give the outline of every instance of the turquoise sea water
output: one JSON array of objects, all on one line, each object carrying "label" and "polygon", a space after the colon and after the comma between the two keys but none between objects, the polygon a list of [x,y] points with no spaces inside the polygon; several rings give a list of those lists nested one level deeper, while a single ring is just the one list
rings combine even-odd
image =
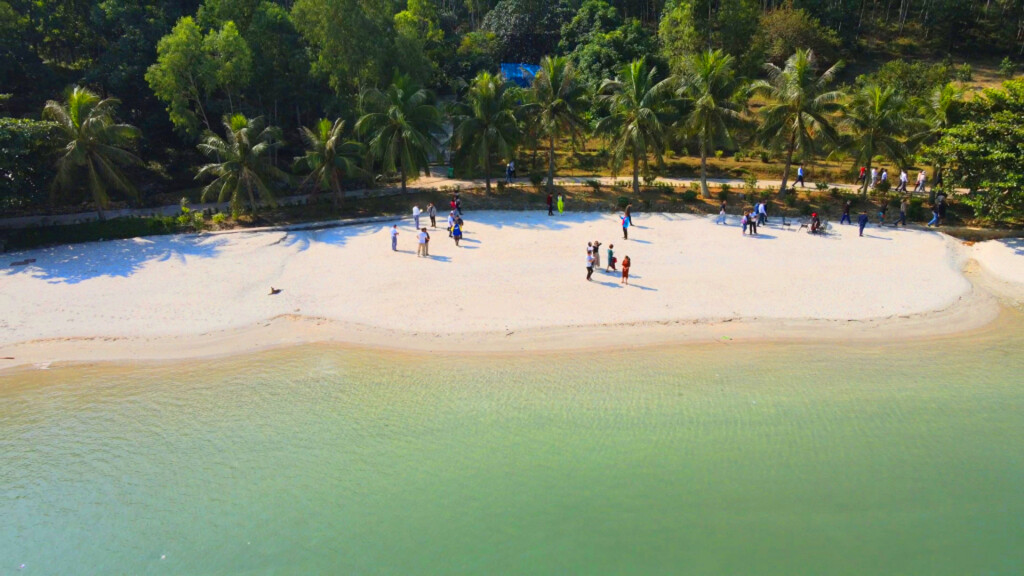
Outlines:
[{"label": "turquoise sea water", "polygon": [[610,352],[477,357],[378,353],[314,346],[238,358],[168,365],[59,368],[0,374],[0,574],[834,574],[1009,575],[1024,572],[1024,331],[1009,321],[996,331],[959,339],[884,345],[722,344]]}]

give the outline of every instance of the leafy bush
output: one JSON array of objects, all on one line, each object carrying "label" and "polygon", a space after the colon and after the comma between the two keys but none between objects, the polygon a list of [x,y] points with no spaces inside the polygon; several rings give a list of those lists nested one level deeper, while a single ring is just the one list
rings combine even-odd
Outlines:
[{"label": "leafy bush", "polygon": [[748,194],[754,194],[757,190],[758,179],[756,175],[749,172],[744,175],[744,186]]},{"label": "leafy bush", "polygon": [[656,176],[652,173],[645,173],[642,178],[645,186],[653,186],[656,180]]},{"label": "leafy bush", "polygon": [[719,191],[717,196],[720,201],[727,201],[728,195],[731,191],[731,186],[727,183],[722,183]]},{"label": "leafy bush", "polygon": [[742,162],[744,159],[744,155],[742,151],[739,150],[734,153],[734,160],[738,162]]},{"label": "leafy bush", "polygon": [[827,183],[823,181],[818,181],[815,185],[817,190],[821,192],[827,191],[829,187]]},{"label": "leafy bush", "polygon": [[796,193],[790,193],[785,196],[784,200],[785,206],[793,208],[797,203],[798,199]]},{"label": "leafy bush", "polygon": [[630,200],[628,197],[624,196],[620,196],[617,200],[617,204],[618,208],[623,209],[628,205],[630,204]]},{"label": "leafy bush", "polygon": [[716,150],[714,153],[716,159],[720,159],[723,157],[724,153],[724,151],[722,150]]},{"label": "leafy bush", "polygon": [[534,187],[539,187],[543,182],[545,177],[543,173],[537,172],[531,172],[529,175],[529,179],[531,183]]},{"label": "leafy bush", "polygon": [[8,235],[7,249],[26,249],[44,245],[77,243],[168,234],[178,231],[175,217],[165,217],[141,218],[121,218],[68,225],[31,228],[14,231]]},{"label": "leafy bush", "polygon": [[909,207],[908,218],[915,220],[918,220],[924,217],[923,204],[923,198],[915,198],[910,198]]},{"label": "leafy bush", "polygon": [[969,63],[965,63],[960,66],[956,68],[956,72],[955,73],[956,79],[962,82],[971,82],[973,78],[972,69]]},{"label": "leafy bush", "polygon": [[891,188],[891,184],[889,180],[879,181],[875,189],[875,193],[882,195],[887,195]]},{"label": "leafy bush", "polygon": [[837,199],[841,197],[842,193],[842,189],[838,187],[831,187],[829,191],[832,198],[837,198]]},{"label": "leafy bush", "polygon": [[690,189],[684,191],[681,196],[684,201],[689,202],[695,201],[699,196],[699,192],[696,190]]},{"label": "leafy bush", "polygon": [[505,192],[506,184],[503,180],[498,180],[496,184],[496,187],[499,194],[503,193]]},{"label": "leafy bush", "polygon": [[766,151],[761,151],[759,155],[759,157],[762,163],[769,163],[771,158],[770,157],[769,153]]},{"label": "leafy bush", "polygon": [[219,228],[223,227],[226,223],[227,219],[227,215],[223,213],[218,212],[212,216],[212,222],[215,226]]},{"label": "leafy bush", "polygon": [[1013,77],[1016,69],[1016,66],[1009,56],[1006,56],[1001,62],[999,66],[999,72],[1001,76],[1008,79]]},{"label": "leafy bush", "polygon": [[802,215],[810,215],[815,211],[809,202],[800,202],[799,209]]},{"label": "leafy bush", "polygon": [[49,195],[49,184],[54,172],[53,167],[57,150],[54,136],[58,127],[54,123],[10,118],[0,118],[0,214],[35,205],[45,204]]},{"label": "leafy bush", "polygon": [[589,179],[585,181],[586,185],[592,188],[595,194],[600,192],[601,184],[599,180],[593,179]]}]

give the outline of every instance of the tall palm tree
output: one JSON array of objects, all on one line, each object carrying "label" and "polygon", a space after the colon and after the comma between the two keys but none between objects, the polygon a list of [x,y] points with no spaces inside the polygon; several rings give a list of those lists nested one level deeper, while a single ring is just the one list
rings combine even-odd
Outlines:
[{"label": "tall palm tree", "polygon": [[[907,147],[901,138],[911,130],[914,120],[903,96],[892,87],[883,88],[875,84],[869,84],[862,87],[854,93],[841,121],[841,126],[847,130],[849,142],[848,149],[853,157],[855,166],[863,164],[870,173],[873,158],[877,155],[883,155],[898,165],[904,166],[908,155]],[[866,177],[862,189],[862,195],[867,196],[869,181]]]},{"label": "tall palm tree", "polygon": [[799,151],[804,158],[813,154],[818,150],[821,139],[829,143],[837,141],[837,134],[832,124],[835,116],[842,108],[843,92],[826,89],[843,65],[841,60],[821,74],[817,75],[815,58],[812,51],[799,49],[787,61],[782,69],[770,63],[764,64],[769,79],[755,82],[750,86],[753,93],[767,97],[769,101],[759,112],[762,119],[759,138],[775,150],[786,149],[786,161],[779,195],[784,198],[794,153]]},{"label": "tall palm tree", "polygon": [[480,72],[473,81],[466,96],[466,100],[455,108],[455,121],[454,138],[460,154],[472,157],[484,171],[487,193],[491,192],[491,155],[496,152],[503,157],[510,157],[521,135],[515,115],[516,94],[503,79],[487,72]]},{"label": "tall palm tree", "polygon": [[575,67],[564,57],[553,57],[547,56],[540,62],[540,69],[535,76],[531,90],[532,94],[531,101],[523,111],[534,116],[539,126],[539,131],[548,141],[548,175],[547,186],[549,190],[553,187],[555,164],[554,148],[556,139],[568,132],[574,136],[586,128],[582,115],[588,104],[586,96],[586,88],[578,79]]},{"label": "tall palm tree", "polygon": [[266,125],[262,117],[249,119],[240,113],[224,118],[223,124],[226,131],[226,139],[214,133],[206,134],[197,148],[215,162],[200,167],[196,179],[214,177],[213,181],[202,189],[202,201],[206,201],[211,194],[216,194],[218,202],[230,201],[233,212],[238,213],[243,203],[247,200],[253,212],[257,210],[256,195],[272,206],[276,205],[275,196],[269,185],[275,180],[284,180],[288,177],[271,162],[270,153],[281,144],[280,130],[276,127]]},{"label": "tall palm tree", "polygon": [[633,187],[634,194],[639,194],[639,169],[641,165],[646,169],[648,165],[648,152],[652,153],[660,166],[665,145],[665,132],[669,111],[667,104],[668,86],[657,81],[657,68],[648,66],[642,57],[622,67],[618,78],[604,80],[599,89],[599,99],[608,106],[609,115],[601,119],[596,126],[597,132],[608,135],[611,141],[613,162],[618,169],[628,156],[632,163]]},{"label": "tall palm tree", "polygon": [[115,123],[114,111],[119,101],[111,98],[101,99],[95,93],[80,87],[75,87],[65,102],[47,101],[42,116],[58,125],[63,145],[63,153],[56,163],[57,171],[52,190],[55,195],[59,191],[70,191],[81,185],[84,176],[84,184],[90,192],[100,218],[110,201],[108,189],[118,190],[137,198],[138,191],[120,168],[124,165],[141,164],[141,160],[128,149],[140,135],[140,131],[132,125]]},{"label": "tall palm tree", "polygon": [[702,194],[705,199],[711,197],[707,182],[707,158],[710,151],[718,144],[729,144],[733,141],[728,127],[741,122],[744,105],[740,100],[743,92],[733,73],[733,57],[719,50],[709,50],[691,56],[684,64],[684,70],[680,77],[679,92],[689,107],[689,113],[683,118],[682,125],[684,131],[698,138],[701,157],[701,176]]},{"label": "tall palm tree", "polygon": [[439,109],[435,105],[433,94],[414,83],[408,76],[399,75],[385,91],[374,88],[366,90],[361,94],[360,101],[361,116],[356,125],[356,133],[369,137],[369,154],[382,163],[385,170],[400,173],[402,192],[407,192],[406,180],[410,173],[416,175],[420,170],[429,171],[429,156],[441,147],[440,135],[444,133]]},{"label": "tall palm tree", "polygon": [[[957,116],[963,101],[963,90],[954,83],[950,82],[942,86],[936,87],[928,97],[919,103],[919,113],[921,117],[923,129],[912,137],[908,143],[912,147],[933,144],[938,141],[947,129],[959,120]],[[943,166],[938,163],[935,167],[935,179],[938,180],[941,175]],[[932,201],[934,201],[935,187],[931,189]]]},{"label": "tall palm tree", "polygon": [[305,155],[295,158],[295,170],[308,173],[303,183],[312,182],[314,195],[321,190],[333,192],[335,208],[343,201],[342,180],[366,174],[358,164],[364,153],[364,146],[360,143],[344,139],[345,122],[339,118],[333,122],[322,118],[312,129],[301,126],[300,135],[306,147]]}]

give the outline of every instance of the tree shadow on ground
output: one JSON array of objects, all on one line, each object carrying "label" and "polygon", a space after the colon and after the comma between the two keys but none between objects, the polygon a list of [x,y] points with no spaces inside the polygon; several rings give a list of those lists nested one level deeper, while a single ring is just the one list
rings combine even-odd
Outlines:
[{"label": "tree shadow on ground", "polygon": [[74,284],[102,277],[130,277],[149,262],[165,262],[173,260],[185,262],[187,258],[213,258],[228,241],[226,237],[190,235],[172,235],[58,246],[26,252],[27,257],[37,261],[23,267],[3,269],[3,275],[25,274],[54,283]]},{"label": "tree shadow on ground", "polygon": [[1000,243],[1006,246],[1014,251],[1016,255],[1024,256],[1024,238],[1006,238],[1004,239],[996,240],[996,242]]}]

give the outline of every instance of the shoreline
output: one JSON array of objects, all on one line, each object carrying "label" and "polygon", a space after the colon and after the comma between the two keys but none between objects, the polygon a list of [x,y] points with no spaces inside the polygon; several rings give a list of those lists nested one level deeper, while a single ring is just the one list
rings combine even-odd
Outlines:
[{"label": "shoreline", "polygon": [[[710,219],[666,214],[643,217],[615,253],[634,259],[633,283],[623,289],[615,275],[598,272],[592,282],[583,281],[581,251],[589,240],[622,234],[614,215],[575,214],[558,217],[512,212],[473,213],[462,247],[455,247],[440,229],[430,258],[414,258],[411,225],[401,219],[403,249],[391,253],[387,225],[380,221],[322,230],[280,231],[116,241],[35,251],[32,266],[0,270],[0,370],[70,363],[177,361],[242,355],[295,346],[321,344],[393,352],[475,355],[531,354],[730,342],[889,342],[964,334],[985,329],[1024,304],[1024,259],[1020,243],[1000,240],[972,246],[934,232],[871,228],[862,240],[853,226],[840,226],[827,238],[817,238],[775,225],[757,238],[736,234],[737,227],[715,225]],[[285,289],[280,296],[267,296],[267,285]]]},{"label": "shoreline", "polygon": [[509,331],[442,333],[407,332],[298,315],[282,315],[249,327],[223,330],[196,335],[144,337],[105,336],[58,338],[22,342],[0,347],[0,374],[59,366],[152,363],[208,360],[257,354],[268,351],[322,345],[347,349],[404,354],[446,354],[465,356],[545,355],[562,353],[718,344],[785,343],[789,344],[820,343],[881,344],[917,342],[987,333],[1015,320],[1019,305],[991,288],[994,280],[971,261],[971,291],[946,308],[913,314],[864,319],[841,320],[804,318],[686,319],[645,322],[543,327]]}]

